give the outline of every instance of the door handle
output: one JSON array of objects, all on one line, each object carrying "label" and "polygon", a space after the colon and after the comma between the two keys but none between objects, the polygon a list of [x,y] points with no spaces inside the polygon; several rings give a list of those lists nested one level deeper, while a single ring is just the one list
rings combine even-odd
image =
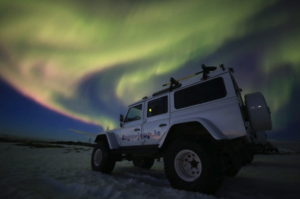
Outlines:
[{"label": "door handle", "polygon": [[160,124],[159,127],[167,126],[166,125],[166,124]]},{"label": "door handle", "polygon": [[137,128],[135,129],[133,130],[135,131],[139,131],[141,129]]}]

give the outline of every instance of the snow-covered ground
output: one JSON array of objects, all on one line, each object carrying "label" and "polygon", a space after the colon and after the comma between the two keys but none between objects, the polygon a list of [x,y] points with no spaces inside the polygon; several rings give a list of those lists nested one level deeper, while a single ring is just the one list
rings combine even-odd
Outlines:
[{"label": "snow-covered ground", "polygon": [[170,187],[169,183],[165,176],[163,168],[163,162],[156,162],[154,166],[151,170],[146,170],[134,168],[131,162],[125,161],[117,163],[112,175],[105,175],[91,170],[90,163],[92,148],[77,146],[69,146],[65,145],[66,148],[31,148],[24,146],[17,146],[12,143],[0,143],[0,198],[98,198],[161,198],[165,199],[170,198],[174,199],[177,198],[243,198],[247,199],[251,198],[260,199],[283,198],[300,198],[300,154],[279,155],[257,155],[252,164],[245,166],[235,178],[226,178],[218,192],[214,195],[206,195],[198,193],[177,190]]},{"label": "snow-covered ground", "polygon": [[271,143],[276,147],[282,150],[286,150],[300,152],[300,142],[294,142],[284,141],[270,140]]}]

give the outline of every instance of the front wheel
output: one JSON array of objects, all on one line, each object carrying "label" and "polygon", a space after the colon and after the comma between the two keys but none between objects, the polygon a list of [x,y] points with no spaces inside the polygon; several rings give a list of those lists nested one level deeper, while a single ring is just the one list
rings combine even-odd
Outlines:
[{"label": "front wheel", "polygon": [[182,189],[190,191],[193,191],[210,194],[214,193],[220,186],[223,180],[221,158],[217,150],[215,150],[213,146],[204,141],[198,140],[198,141],[186,139],[181,139],[172,143],[168,148],[165,154],[164,161],[165,171],[166,175],[170,182],[171,186],[177,189]]},{"label": "front wheel", "polygon": [[107,174],[110,174],[114,168],[116,162],[111,156],[110,150],[108,146],[105,142],[98,142],[94,148],[92,155],[91,162],[92,170],[100,172]]}]

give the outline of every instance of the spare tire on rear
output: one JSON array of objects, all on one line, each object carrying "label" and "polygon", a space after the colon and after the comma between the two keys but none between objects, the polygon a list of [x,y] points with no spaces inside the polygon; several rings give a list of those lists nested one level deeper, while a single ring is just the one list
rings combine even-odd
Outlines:
[{"label": "spare tire on rear", "polygon": [[255,92],[257,93],[246,94],[245,97],[245,104],[246,106],[250,124],[253,130],[257,132],[260,131],[264,131],[271,130],[272,128],[272,124],[269,107],[268,107],[264,97],[260,92]]}]

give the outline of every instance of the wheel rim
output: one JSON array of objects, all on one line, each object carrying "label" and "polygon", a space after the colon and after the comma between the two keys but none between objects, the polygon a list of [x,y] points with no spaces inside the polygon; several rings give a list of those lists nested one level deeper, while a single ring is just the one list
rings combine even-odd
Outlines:
[{"label": "wheel rim", "polygon": [[95,166],[99,166],[102,160],[102,151],[99,149],[97,149],[94,154],[94,164]]},{"label": "wheel rim", "polygon": [[201,175],[202,169],[202,164],[200,159],[198,155],[194,152],[190,150],[182,150],[176,155],[174,163],[175,169],[179,177],[184,180],[190,182],[195,180]]}]

